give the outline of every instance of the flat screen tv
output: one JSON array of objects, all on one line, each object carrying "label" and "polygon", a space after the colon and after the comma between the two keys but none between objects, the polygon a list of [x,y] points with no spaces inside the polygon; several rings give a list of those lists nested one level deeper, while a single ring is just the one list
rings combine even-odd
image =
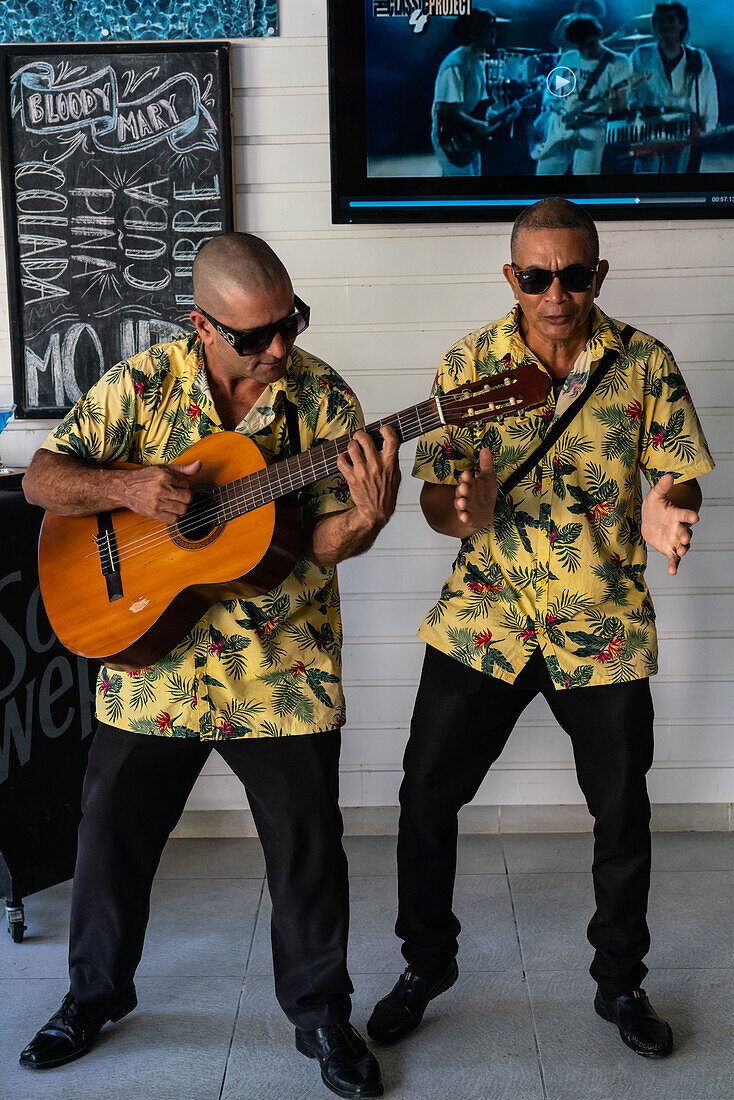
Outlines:
[{"label": "flat screen tv", "polygon": [[329,0],[329,46],[333,221],[339,222],[512,220],[526,204],[556,193],[582,203],[598,218],[667,218],[727,217],[734,213],[734,4],[731,0],[689,0],[685,5],[637,0],[382,0]]}]

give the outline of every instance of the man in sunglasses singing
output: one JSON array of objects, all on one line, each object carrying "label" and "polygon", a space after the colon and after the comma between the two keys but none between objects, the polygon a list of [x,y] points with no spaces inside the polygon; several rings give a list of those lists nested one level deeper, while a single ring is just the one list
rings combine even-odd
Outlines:
[{"label": "man in sunglasses singing", "polygon": [[[127,1015],[138,1003],[133,979],[142,951],[152,883],[162,849],[212,748],[217,750],[244,785],[264,851],[272,909],[271,924],[276,996],[295,1029],[296,1049],[319,1062],[324,1083],[341,1097],[375,1097],[383,1094],[378,1063],[349,1022],[352,987],[347,970],[348,888],[338,797],[339,732],[346,716],[340,678],[341,619],[335,565],[369,547],[395,508],[399,479],[396,433],[384,427],[381,451],[363,430],[362,410],[350,387],[329,366],[294,344],[309,322],[309,307],[295,295],[286,268],[266,243],[250,234],[216,236],[201,248],[193,265],[195,331],[150,349],[112,368],[77,404],[34,458],[23,484],[29,501],[63,515],[88,515],[121,506],[172,525],[185,513],[192,499],[190,480],[201,464],[169,465],[201,437],[227,429],[252,437],[269,461],[295,454],[320,442],[356,433],[338,460],[339,473],[307,488],[303,502],[306,544],[292,572],[276,589],[215,604],[172,652],[154,666],[124,673],[102,667],[97,686],[98,725],[86,774],[70,927],[70,990],[61,1007],[21,1054],[21,1064],[32,1069],[53,1069],[85,1054],[104,1024]],[[133,471],[107,468],[104,463],[129,459],[143,467]]]},{"label": "man in sunglasses singing", "polygon": [[[394,1043],[417,1027],[430,1000],[456,982],[459,922],[453,910],[458,810],[471,801],[527,705],[540,693],[571,740],[579,783],[594,821],[593,877],[597,909],[587,929],[594,952],[590,973],[598,986],[594,1006],[600,1017],[617,1025],[623,1041],[640,1055],[661,1056],[672,1050],[672,1029],[653,1010],[642,987],[649,941],[646,913],[650,876],[650,809],[645,779],[653,754],[653,711],[648,678],[658,670],[653,606],[644,579],[646,544],[665,555],[672,576],[689,550],[702,496],[695,478],[714,467],[691,400],[671,353],[657,340],[609,318],[594,304],[610,266],[600,255],[596,225],[583,209],[559,197],[533,204],[519,216],[512,231],[511,261],[502,270],[518,303],[508,315],[457,342],[444,356],[434,386],[437,394],[527,362],[549,377],[548,401],[520,420],[469,429],[446,426],[420,439],[413,473],[424,481],[420,505],[432,529],[461,540],[453,572],[419,631],[427,646],[405,757],[398,845],[398,932],[408,967],[391,992],[376,1005],[367,1032],[377,1042]],[[641,470],[652,486],[642,502]]]}]

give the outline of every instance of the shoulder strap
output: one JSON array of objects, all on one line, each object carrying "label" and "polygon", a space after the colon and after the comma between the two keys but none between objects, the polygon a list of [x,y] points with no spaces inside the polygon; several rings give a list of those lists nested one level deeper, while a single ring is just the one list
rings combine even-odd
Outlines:
[{"label": "shoulder strap", "polygon": [[703,70],[703,59],[700,51],[697,48],[686,45],[684,47],[686,67],[689,73],[695,77],[700,76]]},{"label": "shoulder strap", "polygon": [[[286,433],[288,441],[290,456],[297,455],[302,452],[297,406],[283,394],[283,401],[286,424]],[[300,508],[302,503],[304,490],[300,489],[293,492],[282,498],[280,502],[281,506]]]},{"label": "shoulder strap", "polygon": [[296,405],[292,402],[284,395],[283,400],[286,424],[286,428],[289,445],[290,455],[296,455],[301,453],[301,447],[300,432],[297,409]]},{"label": "shoulder strap", "polygon": [[603,47],[603,53],[597,65],[590,75],[583,89],[579,94],[578,98],[580,102],[585,102],[589,97],[591,92],[613,57],[613,53],[605,47]]},{"label": "shoulder strap", "polygon": [[[551,427],[540,444],[531,454],[507,479],[498,489],[498,501],[503,501],[519,482],[524,479],[541,460],[574,419],[591,396],[620,354],[617,349],[608,348],[598,366],[590,378],[582,394],[566,410]],[[635,331],[633,326],[627,325],[621,330],[620,337],[625,349]]]}]

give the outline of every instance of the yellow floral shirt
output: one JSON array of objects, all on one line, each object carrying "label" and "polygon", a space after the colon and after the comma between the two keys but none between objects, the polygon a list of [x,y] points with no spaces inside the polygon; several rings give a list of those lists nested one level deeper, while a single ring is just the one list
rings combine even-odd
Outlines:
[{"label": "yellow floral shirt", "polygon": [[[657,640],[654,610],[644,578],[647,554],[640,530],[642,495],[640,469],[653,486],[668,471],[684,482],[712,469],[714,464],[687,389],[670,351],[651,336],[636,331],[625,349],[620,339],[621,324],[594,307],[591,317],[591,336],[555,400],[551,389],[546,406],[528,413],[526,420],[459,428],[447,425],[420,438],[413,475],[430,483],[456,485],[461,472],[477,465],[479,448],[491,447],[500,484],[537,448],[553,420],[584,390],[590,373],[609,347],[621,353],[591,397],[544,458],[497,509],[492,525],[463,542],[440,598],[422,624],[418,635],[433,647],[474,668],[512,683],[538,645],[557,689],[634,680],[657,672]],[[432,392],[438,395],[527,360],[539,365],[523,344],[517,306],[508,316],[460,340],[443,357]]]},{"label": "yellow floral shirt", "polygon": [[[216,603],[172,652],[153,666],[126,673],[102,667],[97,684],[97,716],[102,722],[139,733],[213,740],[248,737],[280,737],[333,729],[345,722],[345,706],[341,683],[341,618],[336,569],[317,567],[302,553],[285,582],[261,596]],[[155,347],[111,368],[79,401],[44,444],[47,449],[97,463],[128,460],[143,465],[168,463],[205,435],[224,430],[207,387],[201,343],[195,333]],[[237,429],[252,437],[269,459],[290,455],[283,397],[297,406],[302,450],[363,427],[362,410],[352,390],[334,370],[311,354],[294,347],[283,378],[266,389]],[[338,473],[307,488],[304,503],[304,518],[312,519],[353,507],[346,483]]]}]

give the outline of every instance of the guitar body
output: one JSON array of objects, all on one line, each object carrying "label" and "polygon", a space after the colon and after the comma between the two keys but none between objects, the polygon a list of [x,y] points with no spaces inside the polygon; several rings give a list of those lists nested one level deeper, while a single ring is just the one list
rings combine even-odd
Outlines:
[{"label": "guitar body", "polygon": [[[281,583],[290,572],[304,541],[299,509],[272,501],[227,521],[203,520],[192,533],[122,509],[88,517],[65,517],[46,513],[39,540],[39,576],[47,615],[58,638],[72,651],[122,669],[140,668],[156,662],[172,650],[214,603],[227,598],[246,598],[263,593]],[[194,495],[227,483],[267,467],[262,453],[250,439],[235,432],[220,432],[205,437],[174,460],[174,466],[201,460],[202,468],[191,481]],[[117,584],[122,594],[111,593],[95,540],[100,537],[100,522],[110,523],[117,552]],[[130,464],[120,464],[122,468],[137,469]]]}]

